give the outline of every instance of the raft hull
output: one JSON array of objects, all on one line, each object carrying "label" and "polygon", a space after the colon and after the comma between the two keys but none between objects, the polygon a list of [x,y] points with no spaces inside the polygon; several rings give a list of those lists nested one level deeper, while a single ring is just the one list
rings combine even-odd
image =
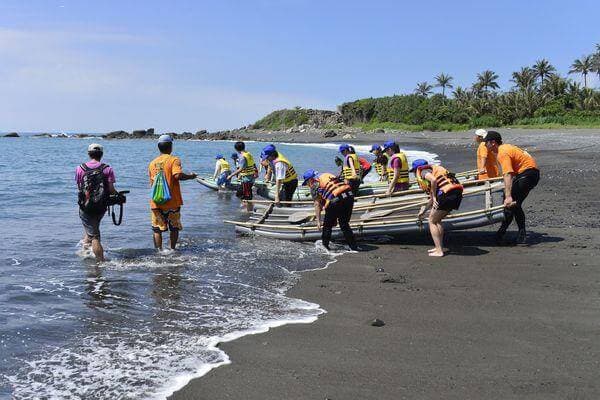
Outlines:
[{"label": "raft hull", "polygon": [[[427,220],[420,221],[414,220],[415,221],[375,225],[358,225],[352,226],[354,233],[357,238],[361,238],[386,235],[395,236],[413,235],[428,231],[429,227]],[[241,234],[258,235],[276,239],[296,241],[315,241],[321,239],[321,232],[314,228],[310,228],[303,231],[285,231],[261,227],[257,225],[251,226],[235,225],[235,231]],[[442,221],[445,230],[447,231],[471,229],[498,223],[504,220],[504,213],[502,209],[478,213],[466,216],[460,216],[453,219],[452,214]],[[332,238],[337,239],[343,238],[343,235],[339,228],[335,228],[332,233]]]}]

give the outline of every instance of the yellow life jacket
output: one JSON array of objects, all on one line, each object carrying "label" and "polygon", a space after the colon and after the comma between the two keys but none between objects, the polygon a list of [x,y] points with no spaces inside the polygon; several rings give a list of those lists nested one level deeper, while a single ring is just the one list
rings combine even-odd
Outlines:
[{"label": "yellow life jacket", "polygon": [[294,168],[287,158],[284,157],[279,151],[278,154],[278,158],[273,161],[274,164],[280,162],[284,163],[287,167],[284,179],[281,181],[284,183],[290,182],[297,178],[297,174]]},{"label": "yellow life jacket", "polygon": [[[360,179],[361,170],[358,155],[353,153],[351,153],[346,156],[343,167],[342,172],[344,179],[349,180],[353,180]],[[352,173],[352,169],[349,165],[350,161],[354,167],[356,174]]]},{"label": "yellow life jacket", "polygon": [[224,159],[218,159],[217,162],[219,164],[220,168],[220,172],[222,173],[226,171],[231,171],[231,168],[229,163]]},{"label": "yellow life jacket", "polygon": [[[382,178],[387,176],[389,157],[388,155],[384,153],[376,157],[374,163],[377,174]],[[383,158],[384,156],[385,158],[385,164],[381,162],[380,162]]]},{"label": "yellow life jacket", "polygon": [[395,159],[400,159],[401,166],[397,180],[393,184],[404,183],[409,183],[409,179],[408,162],[405,154],[402,151],[393,155],[392,155],[389,161],[388,174],[388,181],[391,182],[394,178],[394,169],[391,167]]},{"label": "yellow life jacket", "polygon": [[447,193],[452,190],[459,189],[462,193],[463,187],[455,176],[443,167],[436,165],[426,165],[417,168],[416,175],[417,181],[421,189],[431,195],[431,182],[428,180],[422,177],[422,170],[431,170],[434,177],[435,176],[438,192]]},{"label": "yellow life jacket", "polygon": [[241,170],[240,175],[240,176],[244,177],[245,176],[256,176],[258,171],[252,155],[251,153],[244,151],[241,155],[246,161],[246,167]]}]

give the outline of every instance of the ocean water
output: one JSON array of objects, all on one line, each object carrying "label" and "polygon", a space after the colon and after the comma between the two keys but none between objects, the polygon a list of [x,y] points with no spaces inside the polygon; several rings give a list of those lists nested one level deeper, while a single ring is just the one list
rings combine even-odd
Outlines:
[{"label": "ocean water", "polygon": [[[157,253],[153,248],[148,205],[149,187],[146,172],[147,164],[157,154],[156,143],[144,140],[101,141],[105,148],[104,161],[115,168],[118,190],[130,190],[122,226],[113,226],[107,215],[102,224],[103,242],[109,261],[99,265],[79,247],[82,231],[77,212],[74,168],[87,159],[86,149],[91,140],[23,137],[16,139],[0,139],[0,223],[3,228],[0,243],[0,398],[129,399],[163,399],[193,378],[229,361],[227,355],[216,347],[217,343],[287,323],[310,323],[324,311],[316,304],[286,296],[286,291],[299,279],[301,271],[324,267],[333,258],[314,245],[237,236],[232,227],[223,224],[222,219],[243,218],[236,196],[219,195],[192,181],[181,183],[184,200],[180,249]],[[233,142],[175,142],[175,154],[181,157],[184,170],[212,175],[215,153],[232,154]],[[310,167],[325,171],[335,171],[336,148],[328,145],[283,145],[277,145],[295,164],[298,172]],[[248,143],[249,149],[257,155],[264,143]],[[409,151],[410,158],[433,155]]]}]

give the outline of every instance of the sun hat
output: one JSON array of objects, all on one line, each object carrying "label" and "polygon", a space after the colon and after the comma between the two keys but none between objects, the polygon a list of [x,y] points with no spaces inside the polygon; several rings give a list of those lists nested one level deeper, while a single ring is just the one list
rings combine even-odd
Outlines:
[{"label": "sun hat", "polygon": [[313,169],[308,169],[303,175],[304,182],[303,180],[302,186],[306,186],[309,180],[316,177],[318,174],[318,172]]},{"label": "sun hat", "polygon": [[474,134],[484,139],[488,132],[484,129],[477,129]]},{"label": "sun hat", "polygon": [[158,138],[158,143],[172,143],[173,141],[172,137],[170,135],[164,134]]},{"label": "sun hat", "polygon": [[383,150],[385,150],[392,147],[396,145],[395,141],[391,140],[387,141],[386,141],[383,146]]},{"label": "sun hat", "polygon": [[412,169],[411,167],[410,172],[414,172],[416,171],[418,167],[424,166],[429,164],[429,162],[427,160],[423,159],[416,159],[418,160],[414,160],[412,164]]},{"label": "sun hat", "polygon": [[100,151],[98,152],[103,152],[103,146],[97,143],[93,143],[88,146],[88,152],[95,152]]},{"label": "sun hat", "polygon": [[375,144],[374,143],[371,147],[370,151],[368,152],[372,153],[377,150],[382,150],[380,146],[381,145]]},{"label": "sun hat", "polygon": [[350,145],[348,144],[343,144],[339,146],[339,152],[346,151],[344,150],[348,150],[350,149]]}]

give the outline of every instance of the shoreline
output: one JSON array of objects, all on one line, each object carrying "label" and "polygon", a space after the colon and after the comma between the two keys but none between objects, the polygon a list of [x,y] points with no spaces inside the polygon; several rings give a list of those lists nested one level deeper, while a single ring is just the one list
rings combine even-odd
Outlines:
[{"label": "shoreline", "polygon": [[[432,260],[423,254],[430,240],[425,236],[384,244],[373,242],[368,244],[370,251],[344,255],[326,269],[306,271],[286,295],[319,304],[325,311],[313,324],[283,326],[261,335],[246,336],[218,347],[225,351],[233,363],[212,370],[202,378],[193,380],[170,399],[271,398],[432,398],[444,391],[447,398],[511,398],[529,395],[553,398],[594,397],[600,393],[600,386],[592,373],[600,347],[595,335],[595,316],[600,307],[596,294],[600,288],[600,274],[593,265],[600,248],[600,226],[595,222],[599,214],[589,203],[595,201],[593,193],[581,192],[573,199],[568,193],[578,187],[570,172],[574,169],[595,168],[599,159],[600,131],[582,132],[574,138],[565,132],[550,131],[538,138],[518,132],[501,130],[507,142],[531,148],[540,164],[543,180],[526,202],[532,242],[530,246],[497,247],[493,242],[493,228],[449,234],[450,255],[440,260]],[[425,150],[437,153],[446,165],[457,171],[475,162],[470,133],[459,138],[410,137]],[[383,328],[372,327],[368,322],[377,317],[387,323]],[[564,193],[554,189],[561,185]]]}]

